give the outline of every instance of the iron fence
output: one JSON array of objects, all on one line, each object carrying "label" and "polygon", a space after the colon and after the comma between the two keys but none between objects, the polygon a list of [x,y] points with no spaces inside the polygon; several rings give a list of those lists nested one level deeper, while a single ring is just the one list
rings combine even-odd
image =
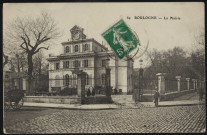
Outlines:
[{"label": "iron fence", "polygon": [[187,87],[188,83],[187,80],[181,79],[180,84],[180,89],[181,91],[189,89]]},{"label": "iron fence", "polygon": [[189,89],[194,89],[194,85],[192,79],[190,79],[189,82]]},{"label": "iron fence", "polygon": [[158,89],[158,80],[156,79],[144,79],[143,84],[143,94],[151,94],[151,95],[155,93],[156,89]]},{"label": "iron fence", "polygon": [[165,82],[165,89],[166,93],[168,93],[178,91],[178,85],[176,84],[178,84],[177,81],[178,80],[172,79],[166,79]]}]

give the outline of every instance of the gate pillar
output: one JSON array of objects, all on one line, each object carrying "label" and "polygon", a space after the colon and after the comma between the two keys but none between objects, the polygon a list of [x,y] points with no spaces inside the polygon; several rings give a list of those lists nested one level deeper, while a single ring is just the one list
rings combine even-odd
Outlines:
[{"label": "gate pillar", "polygon": [[180,92],[181,88],[181,83],[180,85],[181,81],[181,76],[176,76],[178,89],[178,92]]},{"label": "gate pillar", "polygon": [[193,83],[193,89],[196,90],[196,79],[192,79]]},{"label": "gate pillar", "polygon": [[165,80],[164,75],[165,77],[166,73],[158,73],[156,74],[158,77],[158,90],[160,94],[165,94]]},{"label": "gate pillar", "polygon": [[189,84],[190,78],[186,78],[187,82],[187,90],[190,90],[190,82]]},{"label": "gate pillar", "polygon": [[85,87],[86,73],[81,71],[81,73],[80,71],[77,75],[77,92],[79,98],[80,96],[81,100],[81,104],[84,104],[85,96]]},{"label": "gate pillar", "polygon": [[110,73],[111,69],[106,67],[105,69],[106,71],[105,83],[106,85],[106,96],[111,96],[111,86]]}]

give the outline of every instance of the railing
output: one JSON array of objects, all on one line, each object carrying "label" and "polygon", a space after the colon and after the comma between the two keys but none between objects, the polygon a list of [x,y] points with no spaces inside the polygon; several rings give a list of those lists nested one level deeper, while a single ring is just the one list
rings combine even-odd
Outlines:
[{"label": "railing", "polygon": [[165,93],[168,93],[178,91],[178,81],[175,79],[166,79],[165,82]]},{"label": "railing", "polygon": [[187,87],[188,83],[187,80],[181,79],[180,84],[180,89],[181,91],[189,89]]}]

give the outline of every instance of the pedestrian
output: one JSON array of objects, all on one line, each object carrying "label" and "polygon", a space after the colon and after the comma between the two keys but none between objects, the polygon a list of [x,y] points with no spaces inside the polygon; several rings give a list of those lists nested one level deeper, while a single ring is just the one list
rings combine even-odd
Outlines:
[{"label": "pedestrian", "polygon": [[203,89],[201,88],[199,88],[199,101],[202,101],[203,97]]},{"label": "pedestrian", "polygon": [[157,89],[154,95],[154,102],[156,107],[158,107],[158,100],[160,96],[160,93],[158,91]]},{"label": "pedestrian", "polygon": [[91,94],[92,94],[93,88],[91,85],[89,88]]},{"label": "pedestrian", "polygon": [[95,90],[96,89],[92,88],[92,96],[96,95],[95,94]]},{"label": "pedestrian", "polygon": [[91,95],[89,87],[87,91],[87,96],[89,97]]},{"label": "pedestrian", "polygon": [[117,89],[115,87],[114,92],[115,96],[117,93]]}]

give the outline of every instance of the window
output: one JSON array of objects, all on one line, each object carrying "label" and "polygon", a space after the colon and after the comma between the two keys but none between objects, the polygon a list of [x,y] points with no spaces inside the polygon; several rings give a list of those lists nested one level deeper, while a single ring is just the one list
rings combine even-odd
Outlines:
[{"label": "window", "polygon": [[69,46],[67,46],[66,49],[66,53],[69,53],[70,49],[69,51]]},{"label": "window", "polygon": [[85,44],[85,50],[88,50],[88,44]]},{"label": "window", "polygon": [[78,52],[79,49],[78,45],[75,45],[75,52]]},{"label": "window", "polygon": [[56,70],[60,69],[59,68],[59,63],[56,63]]},{"label": "window", "polygon": [[69,68],[69,61],[64,61],[63,64],[63,68]]},{"label": "window", "polygon": [[66,86],[69,86],[69,75],[67,74],[66,73],[65,78],[66,84],[65,82]]},{"label": "window", "polygon": [[84,60],[84,67],[88,67],[88,60]]},{"label": "window", "polygon": [[75,60],[77,61],[74,61],[74,67],[79,67],[79,61]]},{"label": "window", "polygon": [[69,61],[66,61],[66,68],[69,68]]},{"label": "window", "polygon": [[83,51],[87,51],[88,49],[88,44],[84,44],[83,47]]},{"label": "window", "polygon": [[102,67],[105,67],[106,63],[106,62],[105,58],[103,61],[102,59]]}]

